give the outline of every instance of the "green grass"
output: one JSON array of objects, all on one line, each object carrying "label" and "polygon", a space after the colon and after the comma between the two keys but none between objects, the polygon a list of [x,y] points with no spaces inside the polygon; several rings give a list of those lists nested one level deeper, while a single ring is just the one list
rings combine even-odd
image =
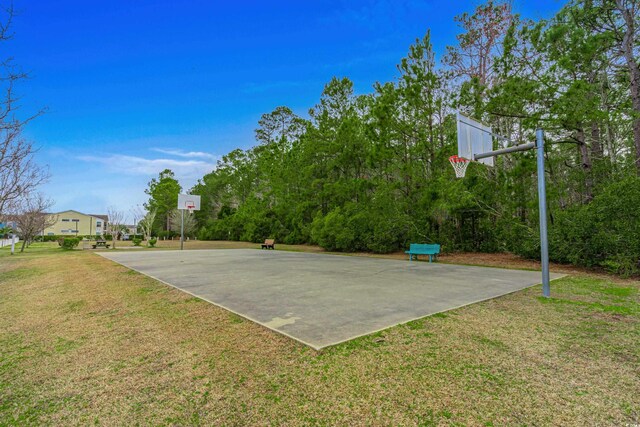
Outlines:
[{"label": "green grass", "polygon": [[552,299],[540,298],[540,286],[421,319],[343,343],[318,352],[247,320],[86,251],[63,251],[51,244],[35,244],[26,253],[12,256],[0,255],[0,425],[352,425],[634,425],[640,421],[640,315],[639,282],[578,273],[552,282]]},{"label": "green grass", "polygon": [[23,242],[21,242],[15,245],[15,253],[12,255],[10,250],[11,248],[10,246],[6,246],[0,249],[0,256],[14,256],[32,255],[35,253],[45,253],[50,255],[53,254],[51,250],[54,246],[57,248],[58,244],[54,242],[39,243],[37,242],[32,244],[26,249],[27,253],[21,253],[20,250]]}]

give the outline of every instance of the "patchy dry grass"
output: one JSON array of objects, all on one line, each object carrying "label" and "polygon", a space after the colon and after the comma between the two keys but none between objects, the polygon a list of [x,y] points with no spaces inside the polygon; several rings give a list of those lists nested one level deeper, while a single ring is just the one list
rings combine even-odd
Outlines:
[{"label": "patchy dry grass", "polygon": [[27,254],[10,257],[0,253],[0,425],[137,425],[548,425],[620,425],[640,423],[640,282],[617,283],[605,277],[578,274],[553,282],[553,299],[543,300],[537,287],[416,321],[317,352],[294,341],[86,251],[62,251],[47,245],[34,245]]}]

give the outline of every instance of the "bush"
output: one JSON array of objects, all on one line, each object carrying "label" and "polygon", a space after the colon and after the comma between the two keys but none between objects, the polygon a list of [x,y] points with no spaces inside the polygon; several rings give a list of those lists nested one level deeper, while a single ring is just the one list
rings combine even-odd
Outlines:
[{"label": "bush", "polygon": [[63,238],[58,242],[61,247],[66,250],[70,250],[73,249],[79,245],[80,239],[76,238],[67,237]]},{"label": "bush", "polygon": [[409,227],[409,219],[401,215],[396,215],[389,217],[380,216],[372,218],[372,222],[371,233],[367,240],[367,249],[377,253],[389,253],[397,250],[405,246],[405,240],[410,240],[407,235],[407,231]]},{"label": "bush", "polygon": [[362,249],[359,240],[360,235],[357,218],[351,218],[339,207],[330,212],[323,218],[319,213],[312,223],[311,236],[314,241],[322,247],[330,251],[354,251]]},{"label": "bush", "polygon": [[277,213],[266,206],[264,206],[262,201],[255,199],[248,201],[238,210],[227,208],[219,214],[216,219],[210,218],[203,227],[201,227],[197,234],[198,239],[203,240],[213,240],[250,241],[255,243],[262,242],[267,238],[274,238],[278,241],[283,242],[290,233],[282,222]]},{"label": "bush", "polygon": [[230,226],[230,222],[233,220],[229,218],[225,218],[223,219],[209,219],[204,227],[201,228],[197,235],[199,240],[239,240],[239,233],[236,237],[231,235]]},{"label": "bush", "polygon": [[55,242],[53,241],[59,242],[60,246],[63,239],[72,237],[81,240],[84,238],[93,239],[96,237],[94,236],[84,236],[80,235],[76,236],[64,235],[46,235],[42,236],[36,236],[33,241],[44,242]]},{"label": "bush", "polygon": [[134,237],[132,240],[132,241],[135,247],[136,246],[140,246],[142,241],[142,239],[138,237]]},{"label": "bush", "polygon": [[162,239],[166,239],[168,240],[172,239],[180,234],[171,230],[163,230],[159,232],[158,231],[157,237]]},{"label": "bush", "polygon": [[155,246],[157,242],[157,237],[156,239],[155,237],[148,240],[148,246],[152,248],[155,247]]},{"label": "bush", "polygon": [[[611,272],[627,276],[640,273],[640,198],[640,177],[630,177],[624,180],[610,184],[603,189],[589,204],[574,206],[563,211],[554,213],[554,220],[549,229],[549,254],[552,261],[567,263],[588,267],[600,266]],[[539,233],[534,228],[527,230],[522,230],[514,235],[514,241],[518,242],[514,249],[518,254],[534,258],[539,257]]]}]

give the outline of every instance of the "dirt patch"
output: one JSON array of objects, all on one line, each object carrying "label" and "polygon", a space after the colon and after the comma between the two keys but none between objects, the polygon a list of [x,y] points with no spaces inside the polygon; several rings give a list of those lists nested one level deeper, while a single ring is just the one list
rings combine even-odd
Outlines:
[{"label": "dirt patch", "polygon": [[631,316],[615,313],[598,312],[594,313],[590,313],[585,317],[592,319],[600,320],[608,322],[629,322],[633,323],[638,322],[637,318]]}]

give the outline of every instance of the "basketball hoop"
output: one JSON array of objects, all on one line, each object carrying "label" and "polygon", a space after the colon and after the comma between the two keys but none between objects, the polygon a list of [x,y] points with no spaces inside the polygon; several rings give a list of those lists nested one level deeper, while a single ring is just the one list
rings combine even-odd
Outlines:
[{"label": "basketball hoop", "polygon": [[177,207],[181,213],[180,238],[180,248],[182,251],[184,244],[184,210],[188,211],[189,214],[193,214],[193,212],[200,209],[200,201],[201,203],[200,195],[182,194],[178,194]]},{"label": "basketball hoop", "polygon": [[468,164],[469,166],[470,160],[465,158],[454,155],[449,157],[449,161],[453,167],[457,178],[463,178],[465,175]]}]

